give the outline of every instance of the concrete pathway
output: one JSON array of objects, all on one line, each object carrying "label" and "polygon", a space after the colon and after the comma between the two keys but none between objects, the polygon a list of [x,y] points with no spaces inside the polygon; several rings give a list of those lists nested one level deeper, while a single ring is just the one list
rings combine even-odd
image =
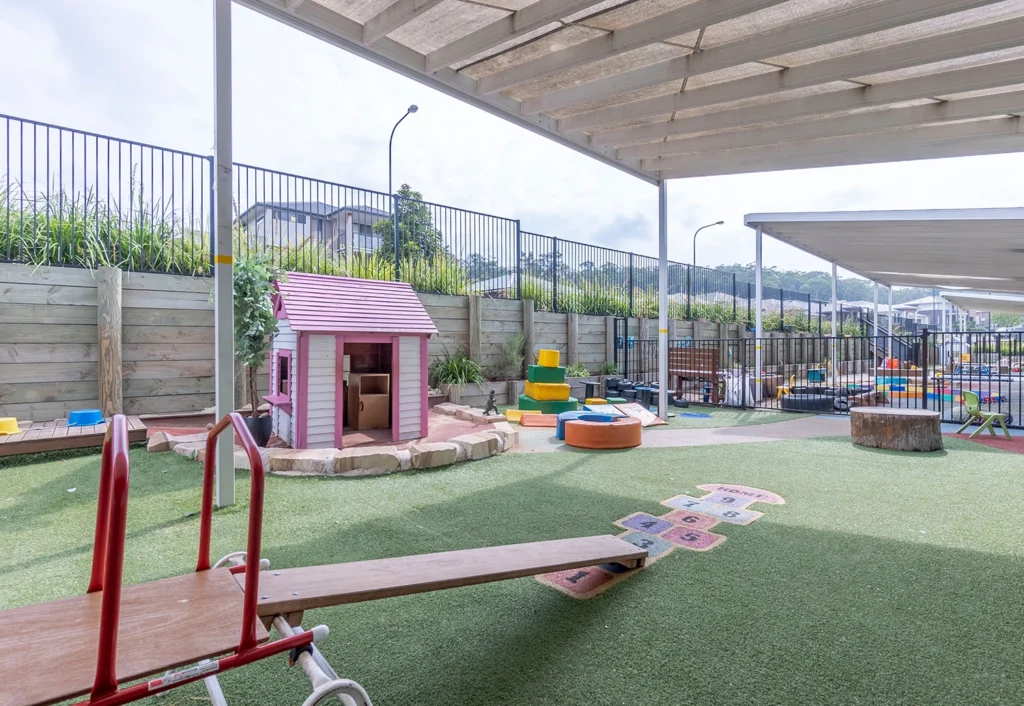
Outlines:
[{"label": "concrete pathway", "polygon": [[[846,436],[850,434],[849,417],[833,416],[809,416],[804,418],[754,425],[713,428],[685,429],[649,429],[644,431],[642,448],[682,447],[727,444],[756,443],[760,442]],[[520,428],[519,453],[532,453],[571,450],[568,446],[555,438],[553,429]]]}]

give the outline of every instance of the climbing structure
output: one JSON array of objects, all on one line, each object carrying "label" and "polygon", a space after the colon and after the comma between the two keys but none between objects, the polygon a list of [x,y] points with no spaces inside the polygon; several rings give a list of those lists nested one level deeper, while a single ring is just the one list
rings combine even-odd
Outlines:
[{"label": "climbing structure", "polygon": [[525,393],[519,396],[519,406],[520,410],[538,411],[544,414],[556,414],[577,409],[578,400],[570,396],[570,387],[565,381],[566,368],[559,365],[559,351],[543,349],[538,353],[537,364],[528,366],[527,382],[525,384]]}]

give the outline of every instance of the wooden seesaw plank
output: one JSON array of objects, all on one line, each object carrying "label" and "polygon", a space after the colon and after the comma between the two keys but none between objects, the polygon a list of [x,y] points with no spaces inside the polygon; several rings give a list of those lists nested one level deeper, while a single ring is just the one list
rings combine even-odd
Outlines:
[{"label": "wooden seesaw plank", "polygon": [[[226,569],[214,569],[122,588],[117,664],[117,676],[120,683],[234,651],[240,639],[243,594]],[[0,612],[0,706],[31,706],[54,703],[90,692],[95,676],[102,591]],[[269,634],[257,620],[257,641],[266,642]]]},{"label": "wooden seesaw plank", "polygon": [[[594,536],[463,550],[264,572],[260,574],[258,610],[260,616],[294,613],[310,609],[446,589],[607,563],[619,563],[630,568],[642,567],[648,552],[611,535]],[[244,575],[238,574],[234,578],[244,587]]]}]

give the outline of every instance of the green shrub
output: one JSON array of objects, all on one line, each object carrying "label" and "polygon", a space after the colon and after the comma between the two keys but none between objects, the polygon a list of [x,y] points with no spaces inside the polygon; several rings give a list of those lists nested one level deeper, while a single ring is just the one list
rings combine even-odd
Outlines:
[{"label": "green shrub", "polygon": [[516,332],[501,345],[501,362],[491,367],[488,371],[487,377],[492,380],[516,380],[522,377],[526,340],[525,332]]},{"label": "green shrub", "polygon": [[461,386],[470,383],[485,384],[485,380],[482,373],[482,368],[480,364],[472,360],[464,350],[458,350],[453,354],[446,353],[444,357],[431,362],[428,369],[428,376],[429,384],[433,387],[444,384]]},{"label": "green shrub", "polygon": [[620,288],[610,288],[604,289],[592,288],[587,290],[559,293],[558,302],[558,308],[560,312],[607,316],[618,316],[623,317],[629,315],[629,304],[627,292]]},{"label": "green shrub", "polygon": [[18,259],[32,265],[65,265],[89,267],[112,266],[127,270],[156,270],[191,275],[205,275],[211,273],[209,252],[204,234],[185,228],[193,220],[165,203],[147,203],[142,188],[136,188],[134,178],[125,209],[115,202],[101,203],[93,188],[72,196],[59,189],[49,195],[24,193],[19,186],[4,182],[0,183],[0,257]]},{"label": "green shrub", "polygon": [[584,364],[578,361],[577,363],[566,367],[566,372],[565,374],[567,378],[571,378],[588,377],[590,374]]},{"label": "green shrub", "polygon": [[[533,299],[535,310],[549,312],[553,310],[553,300],[551,288],[544,283],[524,277],[521,289],[521,299]],[[517,298],[517,291],[515,287],[510,287],[503,292],[504,298],[513,299]]]},{"label": "green shrub", "polygon": [[[450,295],[465,295],[469,289],[469,279],[466,269],[446,252],[438,252],[428,257],[407,257],[402,260],[400,268],[400,278],[411,285],[415,291],[419,292]],[[391,268],[393,274],[393,264]]]},{"label": "green shrub", "polygon": [[394,281],[394,259],[384,257],[377,253],[370,254],[364,253],[356,253],[346,261],[343,261],[345,274],[349,277],[390,281]]},{"label": "green shrub", "polygon": [[618,369],[617,364],[611,361],[604,361],[600,367],[599,374],[607,376],[610,375],[615,375],[618,373]]}]

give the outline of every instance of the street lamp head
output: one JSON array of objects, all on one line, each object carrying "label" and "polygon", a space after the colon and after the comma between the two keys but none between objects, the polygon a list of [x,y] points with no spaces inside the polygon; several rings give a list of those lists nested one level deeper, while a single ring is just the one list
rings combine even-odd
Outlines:
[{"label": "street lamp head", "polygon": [[410,105],[407,112],[410,113],[416,113],[418,110],[418,106],[414,104]]},{"label": "street lamp head", "polygon": [[715,225],[724,225],[724,221],[720,220],[716,222]]}]

